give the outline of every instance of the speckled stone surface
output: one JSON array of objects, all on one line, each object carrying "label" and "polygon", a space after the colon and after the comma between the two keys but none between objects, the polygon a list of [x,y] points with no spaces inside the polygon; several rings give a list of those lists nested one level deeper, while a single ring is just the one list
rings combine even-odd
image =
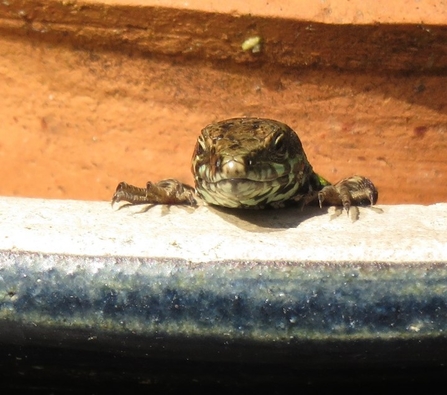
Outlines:
[{"label": "speckled stone surface", "polygon": [[213,338],[254,341],[261,345],[268,342],[289,344],[295,340],[338,340],[412,338],[444,336],[447,326],[447,267],[446,263],[430,264],[405,263],[398,266],[386,263],[321,263],[262,261],[252,262],[219,261],[190,265],[185,260],[124,257],[95,257],[54,255],[16,252],[1,252],[0,259],[2,263],[0,285],[2,321],[18,322],[52,330],[90,330],[95,337],[110,333],[122,336],[140,335],[150,338],[161,336],[200,336]]},{"label": "speckled stone surface", "polygon": [[33,346],[106,352],[123,352],[127,355],[148,355],[157,359],[285,363],[297,366],[322,363],[337,366],[341,359],[346,363],[412,364],[416,361],[440,364],[447,359],[447,205],[417,206],[385,206],[382,214],[363,208],[360,220],[352,224],[345,214],[331,221],[325,210],[251,212],[240,217],[202,207],[194,211],[179,207],[158,207],[142,212],[142,207],[112,210],[107,202],[89,202],[2,198],[0,204],[0,343],[4,345]]}]

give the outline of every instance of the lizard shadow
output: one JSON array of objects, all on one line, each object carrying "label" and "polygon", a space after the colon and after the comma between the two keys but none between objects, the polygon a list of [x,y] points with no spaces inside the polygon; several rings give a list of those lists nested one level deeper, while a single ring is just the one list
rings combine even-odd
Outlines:
[{"label": "lizard shadow", "polygon": [[328,221],[340,215],[342,211],[340,207],[337,215],[330,212],[338,209],[333,206],[324,206],[322,209],[317,206],[308,205],[304,207],[298,206],[291,206],[276,209],[272,208],[260,209],[241,209],[229,208],[204,204],[199,204],[198,206],[178,205],[170,206],[172,205],[132,204],[127,203],[120,206],[118,210],[124,209],[134,206],[142,206],[142,208],[134,213],[135,215],[143,214],[157,207],[161,209],[160,213],[162,217],[173,214],[171,210],[174,208],[184,211],[188,214],[193,215],[197,213],[197,208],[205,208],[214,215],[216,215],[226,222],[230,224],[246,231],[259,233],[285,230],[298,227],[302,222],[321,215],[327,216]]},{"label": "lizard shadow", "polygon": [[206,206],[209,210],[224,220],[244,230],[252,232],[265,232],[278,231],[297,227],[302,222],[319,215],[328,215],[327,209],[321,209],[318,207],[307,206],[302,209],[299,207],[289,207],[277,209],[250,210],[236,209],[214,206]]}]

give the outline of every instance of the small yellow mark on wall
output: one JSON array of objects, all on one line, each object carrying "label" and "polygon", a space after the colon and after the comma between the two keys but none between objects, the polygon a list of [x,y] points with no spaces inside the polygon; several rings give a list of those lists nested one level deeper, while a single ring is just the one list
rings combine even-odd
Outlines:
[{"label": "small yellow mark on wall", "polygon": [[251,50],[253,54],[254,53],[259,53],[261,50],[261,42],[262,40],[260,36],[255,36],[247,39],[241,44],[242,50],[246,51]]}]

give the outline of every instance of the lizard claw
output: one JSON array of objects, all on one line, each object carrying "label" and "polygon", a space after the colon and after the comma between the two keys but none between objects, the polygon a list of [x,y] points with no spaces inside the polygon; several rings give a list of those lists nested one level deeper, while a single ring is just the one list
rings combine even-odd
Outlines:
[{"label": "lizard claw", "polygon": [[180,205],[188,205],[195,206],[197,203],[194,197],[194,188],[186,184],[181,183],[174,179],[166,179],[156,183],[148,182],[145,189],[131,185],[124,182],[119,183],[113,196],[111,202],[112,208],[115,203],[122,201],[127,201],[130,205],[145,204],[151,204],[155,205],[159,204]]},{"label": "lizard claw", "polygon": [[[318,198],[320,209],[324,204],[338,206],[342,206],[353,222],[357,220],[359,216],[359,210],[357,206],[373,205],[377,202],[378,196],[378,192],[372,181],[365,177],[357,175],[343,179],[334,185],[325,186],[318,194]],[[340,215],[341,212],[339,212],[336,216]]]}]

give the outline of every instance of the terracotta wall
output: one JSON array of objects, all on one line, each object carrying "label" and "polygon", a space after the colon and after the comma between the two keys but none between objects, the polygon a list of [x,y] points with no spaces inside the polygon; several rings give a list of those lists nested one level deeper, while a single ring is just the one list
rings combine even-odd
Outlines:
[{"label": "terracotta wall", "polygon": [[[258,116],[274,118],[286,122],[299,133],[308,156],[316,171],[332,181],[356,173],[370,177],[379,186],[381,203],[430,203],[447,200],[447,24],[447,7],[431,2],[407,2],[406,11],[382,7],[368,8],[361,2],[317,2],[299,10],[276,2],[241,10],[219,8],[217,2],[192,1],[189,9],[181,8],[174,2],[160,7],[157,2],[129,1],[122,5],[115,1],[93,2],[59,1],[9,1],[0,3],[0,166],[3,170],[0,195],[109,200],[117,183],[123,180],[139,185],[162,178],[174,177],[186,182],[192,182],[189,162],[196,137],[202,127],[213,121],[236,116]],[[248,37],[262,37],[260,52],[243,51],[241,45]]]}]

